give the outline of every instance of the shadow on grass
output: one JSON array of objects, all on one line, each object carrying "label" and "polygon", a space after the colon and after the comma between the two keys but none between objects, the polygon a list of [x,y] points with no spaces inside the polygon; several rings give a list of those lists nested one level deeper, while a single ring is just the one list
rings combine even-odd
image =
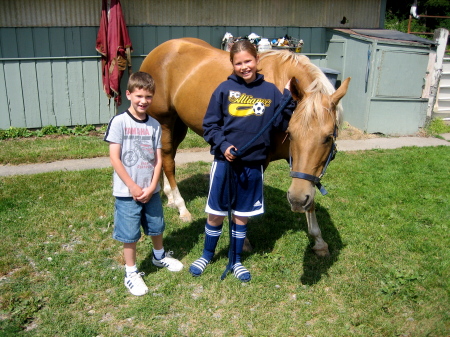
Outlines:
[{"label": "shadow on grass", "polygon": [[[203,235],[206,218],[202,218],[195,221],[191,222],[189,226],[184,227],[178,230],[173,231],[168,235],[164,237],[164,245],[165,249],[172,250],[172,248],[175,252],[174,257],[180,260],[184,258],[198,243],[199,237]],[[149,253],[140,265],[140,269],[147,274],[149,273],[156,272],[159,268],[154,266],[152,263],[152,249],[150,249]]]},{"label": "shadow on grass", "polygon": [[[164,237],[164,247],[167,249],[176,251],[174,257],[181,260],[198,244],[200,237],[203,237],[204,233],[204,228],[206,221],[206,213],[204,213],[204,205],[202,205],[202,211],[205,216],[194,221],[188,225],[176,230],[174,230]],[[203,197],[207,195],[209,186],[209,174],[198,173],[178,182],[178,187],[187,205],[191,201],[199,197]],[[152,249],[140,265],[140,269],[146,273],[156,272],[159,269],[152,264]],[[163,207],[167,207],[167,198],[162,196]],[[207,169],[209,172],[209,165]],[[189,210],[192,212],[195,210]],[[168,225],[166,220],[166,226]]]},{"label": "shadow on grass", "polygon": [[[299,271],[304,273],[299,277],[302,284],[312,285],[320,281],[323,275],[327,274],[329,269],[338,259],[340,252],[343,248],[343,244],[339,233],[333,223],[327,210],[319,204],[316,203],[316,213],[323,239],[329,244],[330,256],[326,257],[320,257],[316,256],[312,249],[314,242],[308,234],[308,228],[305,214],[292,212],[286,198],[286,192],[280,189],[265,185],[265,212],[262,216],[253,218],[249,223],[248,237],[253,246],[253,253],[262,255],[267,252],[271,253],[279,240],[284,240],[283,237],[290,232],[303,231],[309,243],[302,253],[292,248],[292,255],[286,257],[298,261],[303,257],[303,264],[301,269],[299,264]],[[297,247],[303,247],[301,241]]]},{"label": "shadow on grass", "polygon": [[[316,203],[316,213],[322,234],[323,239],[328,243],[330,254],[328,257],[319,257],[313,252],[312,247],[314,244],[313,240],[309,237],[310,244],[304,252],[303,261],[303,274],[300,278],[301,284],[313,285],[321,280],[322,275],[327,275],[329,269],[338,259],[341,251],[344,247],[340,235],[333,223],[327,210]],[[302,229],[307,233],[307,229],[306,218]]]},{"label": "shadow on grass", "polygon": [[[309,239],[309,243],[304,251],[303,255],[294,253],[290,258],[299,260],[303,257],[302,274],[299,279],[302,284],[312,285],[320,281],[323,275],[327,274],[329,269],[338,259],[340,252],[344,247],[338,231],[334,225],[327,210],[316,203],[316,214],[322,233],[322,237],[329,244],[330,256],[322,258],[315,255],[312,249],[314,243],[311,238],[307,235],[308,229],[305,215],[291,211],[286,198],[286,192],[280,189],[265,185],[265,214],[250,218],[247,235],[253,247],[252,253],[243,253],[243,261],[250,254],[264,254],[272,252],[276,244],[286,233],[300,230],[304,232]],[[181,259],[190,253],[195,246],[199,244],[203,245],[204,229],[207,214],[180,229],[172,231],[164,240],[164,247],[174,247],[176,251],[176,257]],[[178,187],[187,204],[199,197],[205,197],[208,192],[209,179],[207,174],[198,173],[179,182]],[[141,269],[146,272],[153,272],[158,269],[151,264],[152,257],[151,252],[142,263]],[[228,256],[228,249],[222,249],[216,252],[214,260]],[[229,240],[228,221],[225,219],[224,226],[223,239]]]}]

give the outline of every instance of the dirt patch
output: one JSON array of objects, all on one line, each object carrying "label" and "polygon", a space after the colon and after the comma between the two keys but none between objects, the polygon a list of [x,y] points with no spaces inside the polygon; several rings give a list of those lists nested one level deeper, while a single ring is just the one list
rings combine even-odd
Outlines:
[{"label": "dirt patch", "polygon": [[345,121],[339,130],[337,139],[340,140],[361,140],[365,139],[378,138],[382,136],[381,134],[369,134],[362,131],[352,126],[346,122]]},{"label": "dirt patch", "polygon": [[177,153],[182,152],[200,152],[209,151],[210,147],[208,146],[206,147],[195,147],[187,149],[177,149]]},{"label": "dirt patch", "polygon": [[[392,135],[391,136],[380,133],[366,133],[352,126],[345,121],[339,130],[338,135],[338,140],[360,140],[376,138],[397,137],[402,137],[398,136]],[[425,130],[421,128],[417,133],[408,136],[419,137],[429,137]]]}]

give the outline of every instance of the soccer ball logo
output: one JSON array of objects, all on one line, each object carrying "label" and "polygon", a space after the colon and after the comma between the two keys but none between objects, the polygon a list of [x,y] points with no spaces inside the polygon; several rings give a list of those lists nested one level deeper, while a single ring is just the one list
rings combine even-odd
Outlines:
[{"label": "soccer ball logo", "polygon": [[255,114],[256,115],[261,115],[263,114],[265,110],[265,106],[264,103],[260,102],[256,102],[253,106],[253,111]]}]

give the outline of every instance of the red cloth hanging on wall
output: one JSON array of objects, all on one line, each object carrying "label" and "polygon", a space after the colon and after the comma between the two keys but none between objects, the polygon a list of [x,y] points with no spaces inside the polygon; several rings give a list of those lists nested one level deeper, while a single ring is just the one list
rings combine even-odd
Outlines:
[{"label": "red cloth hanging on wall", "polygon": [[102,7],[100,25],[96,42],[96,49],[101,55],[101,61],[103,88],[108,98],[114,97],[115,105],[121,105],[120,81],[122,77],[124,70],[128,67],[129,72],[131,72],[131,60],[132,44],[126,26],[120,2],[120,0],[110,0],[110,5],[108,11],[108,0],[102,0]]}]

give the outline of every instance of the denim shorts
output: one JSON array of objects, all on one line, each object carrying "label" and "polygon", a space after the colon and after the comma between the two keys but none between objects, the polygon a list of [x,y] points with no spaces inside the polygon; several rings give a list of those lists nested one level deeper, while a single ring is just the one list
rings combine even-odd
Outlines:
[{"label": "denim shorts", "polygon": [[162,234],[165,228],[162,204],[159,192],[155,193],[147,204],[136,201],[131,197],[116,197],[114,217],[114,229],[112,237],[114,239],[124,243],[130,243],[137,242],[141,237],[141,232],[140,227],[142,226],[145,235],[156,236]]}]

